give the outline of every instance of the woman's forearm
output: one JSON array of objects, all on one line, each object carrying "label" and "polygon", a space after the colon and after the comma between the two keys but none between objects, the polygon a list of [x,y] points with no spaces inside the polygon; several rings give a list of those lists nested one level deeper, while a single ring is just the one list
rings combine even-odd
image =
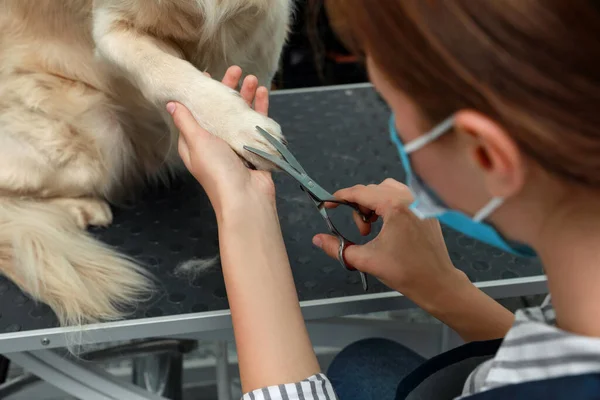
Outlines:
[{"label": "woman's forearm", "polygon": [[268,201],[250,199],[218,213],[220,246],[224,274],[236,341],[243,391],[247,392],[269,386],[300,381],[319,372],[319,366],[310,341],[301,312],[288,258],[281,233],[275,206]]},{"label": "woman's forearm", "polygon": [[465,274],[458,270],[452,282],[448,280],[436,283],[432,281],[432,287],[415,295],[414,301],[426,311],[447,325],[459,334],[463,340],[469,342],[495,339],[504,337],[514,322],[514,314],[477,288],[469,281]]}]

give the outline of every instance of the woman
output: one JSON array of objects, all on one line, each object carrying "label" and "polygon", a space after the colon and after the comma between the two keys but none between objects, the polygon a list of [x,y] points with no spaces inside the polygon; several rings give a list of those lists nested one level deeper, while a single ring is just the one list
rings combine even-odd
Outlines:
[{"label": "woman", "polygon": [[[449,398],[594,398],[600,387],[600,249],[600,152],[600,7],[595,0],[441,1],[403,0],[380,1],[375,8],[371,0],[328,0],[329,15],[348,46],[364,57],[372,83],[395,113],[389,129],[409,177],[406,185],[393,181],[341,190],[335,195],[374,211],[385,223],[378,237],[364,246],[351,246],[344,252],[347,262],[399,291],[459,333],[470,345],[427,361],[399,345],[383,341],[358,342],[342,352],[328,371],[340,399]],[[167,106],[181,132],[180,153],[190,171],[204,187],[217,213],[223,267],[237,344],[243,389],[248,399],[334,399],[332,384],[320,371],[304,325],[277,218],[273,183],[268,173],[247,170],[226,144],[201,129],[183,106],[171,103]],[[512,314],[471,285],[466,276],[451,265],[436,218],[473,237],[521,256],[539,255],[545,266],[553,302]],[[261,112],[267,112],[267,89],[256,89],[256,79],[246,79],[241,94]],[[328,235],[317,235],[313,243],[335,258],[338,241]],[[224,83],[234,87],[241,73],[237,67],[229,71]],[[361,231],[367,232],[370,225],[358,222]]]}]

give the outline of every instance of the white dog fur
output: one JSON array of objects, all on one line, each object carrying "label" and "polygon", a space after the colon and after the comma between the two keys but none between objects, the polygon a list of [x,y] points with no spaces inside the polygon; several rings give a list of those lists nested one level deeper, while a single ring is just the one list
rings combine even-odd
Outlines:
[{"label": "white dog fur", "polygon": [[[262,85],[269,85],[277,69],[281,51],[285,41],[291,12],[290,0],[0,0],[0,271],[35,299],[48,304],[55,312],[63,326],[121,318],[127,309],[152,291],[152,279],[141,267],[89,236],[84,229],[91,225],[108,226],[113,218],[107,202],[118,202],[134,193],[144,182],[166,178],[181,168],[176,149],[177,133],[165,111],[166,102],[174,100],[187,106],[201,125],[230,144],[235,151],[260,168],[269,167],[242,149],[247,144],[273,152],[254,129],[258,125],[281,137],[279,124],[253,111],[237,93],[218,82],[230,65],[240,65],[247,74],[255,74]],[[201,71],[209,71],[215,80],[205,77]]]}]

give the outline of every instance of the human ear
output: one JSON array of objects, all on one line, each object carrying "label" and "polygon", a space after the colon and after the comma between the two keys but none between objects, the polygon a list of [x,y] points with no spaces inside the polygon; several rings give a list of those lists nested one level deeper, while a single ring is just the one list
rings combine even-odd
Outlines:
[{"label": "human ear", "polygon": [[474,164],[482,176],[488,190],[493,197],[509,197],[520,191],[524,183],[526,174],[524,157],[516,142],[506,131],[503,127],[490,118],[481,113],[471,110],[462,110],[455,114],[455,130],[459,134],[460,142],[465,144],[470,157]]}]

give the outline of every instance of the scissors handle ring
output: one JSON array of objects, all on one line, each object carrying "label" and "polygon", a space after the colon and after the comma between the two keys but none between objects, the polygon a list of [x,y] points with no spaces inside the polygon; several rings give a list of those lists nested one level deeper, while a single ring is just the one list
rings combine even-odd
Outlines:
[{"label": "scissors handle ring", "polygon": [[326,200],[325,202],[333,203],[348,206],[354,209],[365,223],[369,222],[375,213],[372,209],[366,214],[362,212],[358,204],[355,203],[337,199],[332,199],[330,200]]},{"label": "scissors handle ring", "polygon": [[346,240],[343,236],[340,235],[339,238],[340,242],[338,252],[338,258],[340,262],[345,269],[349,271],[355,271],[355,269],[349,266],[348,265],[345,260],[344,253],[345,249],[354,244]]},{"label": "scissors handle ring", "polygon": [[[349,266],[346,262],[344,254],[345,249],[355,244],[342,237],[344,236],[339,235],[340,244],[338,251],[338,258],[340,262],[345,269],[349,271],[358,271],[354,268]],[[364,292],[368,291],[368,284],[367,277],[365,273],[361,271],[359,271]]]}]

